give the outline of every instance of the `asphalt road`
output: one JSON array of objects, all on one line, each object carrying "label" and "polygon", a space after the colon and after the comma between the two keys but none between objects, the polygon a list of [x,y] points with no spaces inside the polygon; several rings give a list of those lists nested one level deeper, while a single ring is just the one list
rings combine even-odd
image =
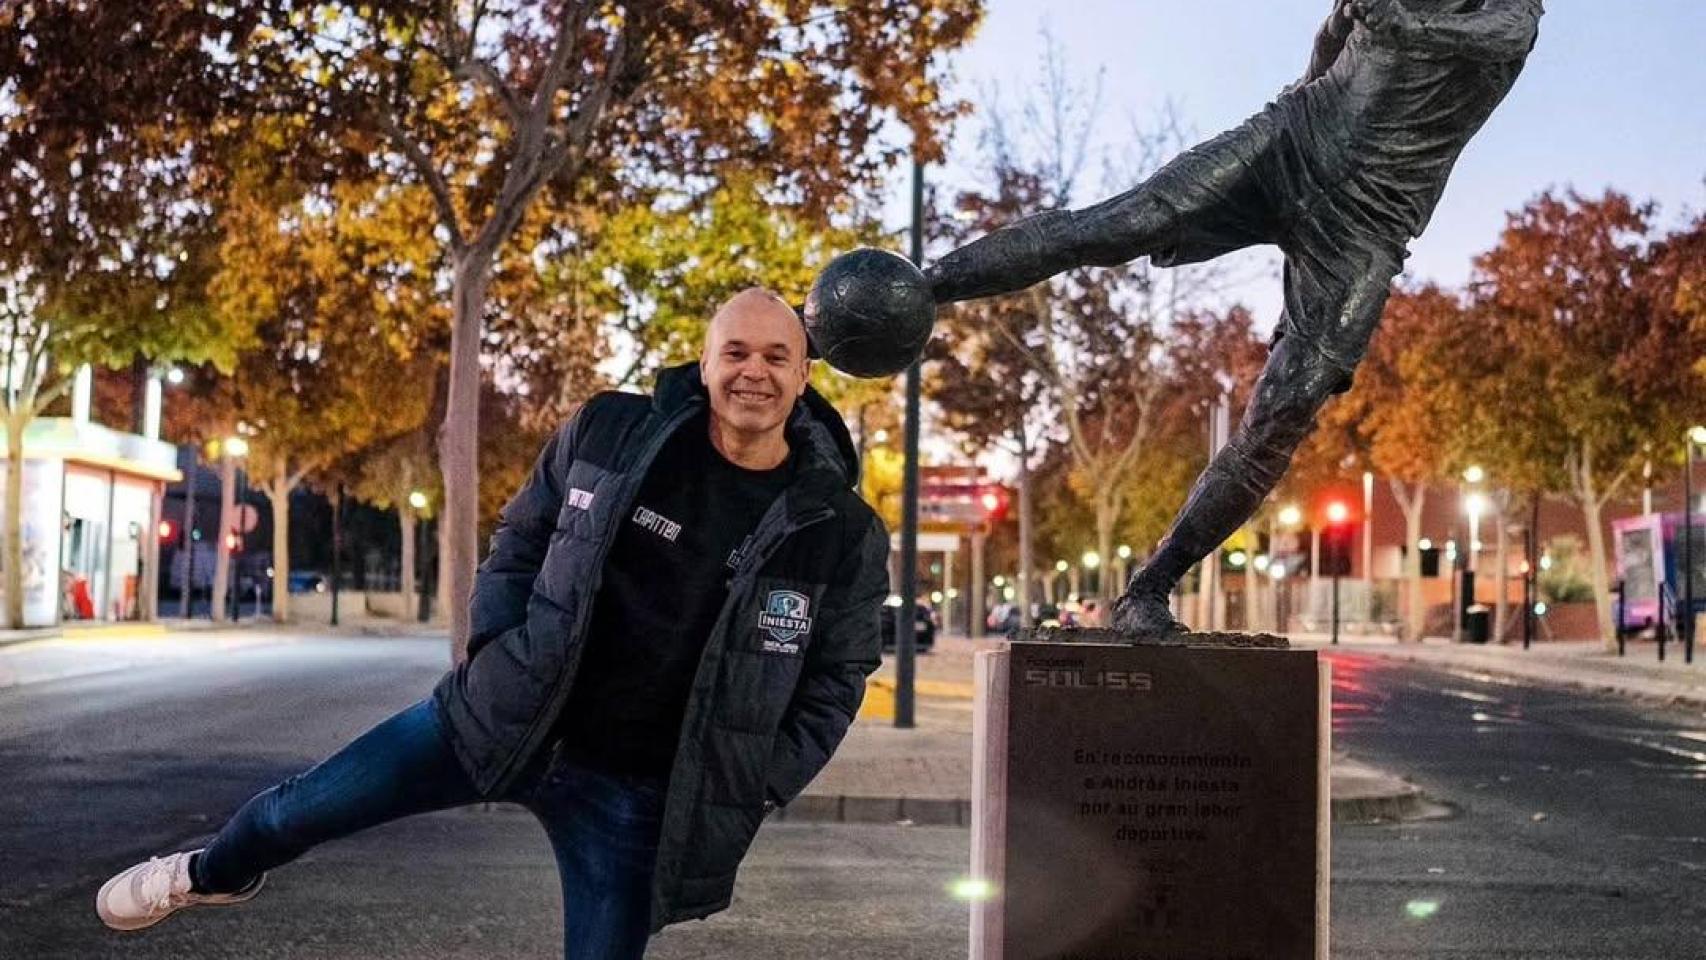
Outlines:
[{"label": "asphalt road", "polygon": [[[141,934],[110,934],[95,919],[89,901],[102,879],[139,858],[197,844],[249,795],[306,765],[425,692],[445,665],[444,641],[360,639],[253,648],[0,692],[0,958],[261,958],[339,960],[560,957],[559,903],[548,849],[534,820],[514,808],[493,807],[414,818],[318,850],[273,876],[263,896],[241,908],[193,911]],[[1706,948],[1706,716],[1652,709],[1360,658],[1339,659],[1335,745],[1414,780],[1458,810],[1448,820],[1334,829],[1333,955],[1340,958],[1702,960]],[[708,922],[674,927],[654,941],[654,959],[763,956],[768,960],[945,958],[965,956],[965,911],[945,891],[967,862],[967,833],[953,828],[778,824],[762,830],[730,911]]]},{"label": "asphalt road", "polygon": [[1511,683],[1474,672],[1441,673],[1371,657],[1335,657],[1334,745],[1404,776],[1458,809],[1451,819],[1382,827],[1342,827],[1334,830],[1333,955],[1347,959],[1545,958],[1549,960],[1691,960],[1706,958],[1706,712],[1629,705],[1626,701]]}]

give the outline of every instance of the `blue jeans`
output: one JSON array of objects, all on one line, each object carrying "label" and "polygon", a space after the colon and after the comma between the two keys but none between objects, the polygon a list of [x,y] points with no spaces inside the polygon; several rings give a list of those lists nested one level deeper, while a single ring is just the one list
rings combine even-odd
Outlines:
[{"label": "blue jeans", "polygon": [[403,817],[498,798],[522,804],[542,822],[555,855],[562,889],[565,960],[625,960],[642,957],[649,936],[651,884],[664,796],[661,782],[613,776],[560,763],[537,762],[503,798],[479,797],[452,753],[434,703],[425,699],[386,720],[322,763],[254,797],[226,824],[193,865],[195,888],[210,892],[235,892],[264,872],[289,862],[319,844]]}]

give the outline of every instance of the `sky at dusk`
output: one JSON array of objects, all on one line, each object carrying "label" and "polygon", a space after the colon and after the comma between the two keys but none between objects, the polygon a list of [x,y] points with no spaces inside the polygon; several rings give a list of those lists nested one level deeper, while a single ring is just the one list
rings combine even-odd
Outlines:
[{"label": "sky at dusk", "polygon": [[[1659,222],[1669,226],[1706,207],[1706,3],[1701,0],[1550,0],[1536,50],[1510,96],[1466,150],[1426,234],[1412,245],[1409,274],[1455,286],[1467,279],[1471,257],[1495,243],[1506,214],[1546,187],[1570,187],[1594,195],[1609,187],[1661,203]],[[978,138],[992,87],[1008,105],[1041,76],[1041,31],[1046,27],[1085,85],[1103,72],[1096,149],[1116,148],[1134,124],[1147,125],[1169,104],[1197,140],[1229,129],[1256,111],[1302,72],[1316,28],[1331,0],[989,0],[987,20],[970,47],[956,55],[956,92],[979,107],[959,128],[946,166],[926,174],[939,187],[971,183],[977,174]],[[1232,296],[1252,306],[1268,328],[1278,308],[1277,255],[1254,258]],[[895,177],[889,220],[905,223],[905,178]],[[1075,206],[1131,185],[1087,186]]]}]

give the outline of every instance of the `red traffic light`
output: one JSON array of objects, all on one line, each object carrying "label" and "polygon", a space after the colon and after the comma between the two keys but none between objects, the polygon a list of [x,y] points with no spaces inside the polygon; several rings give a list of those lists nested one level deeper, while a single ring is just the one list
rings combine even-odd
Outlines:
[{"label": "red traffic light", "polygon": [[170,520],[161,520],[157,529],[159,540],[163,543],[171,543],[176,539],[177,531],[176,524]]},{"label": "red traffic light", "polygon": [[243,546],[241,536],[234,532],[226,534],[225,545],[229,553],[238,553],[242,551]]},{"label": "red traffic light", "polygon": [[1332,500],[1326,506],[1325,514],[1329,523],[1335,525],[1343,524],[1350,519],[1350,508],[1344,501]]},{"label": "red traffic light", "polygon": [[992,522],[1000,521],[1006,514],[1009,503],[1005,489],[998,487],[991,487],[983,490],[979,496],[979,502],[986,520]]}]

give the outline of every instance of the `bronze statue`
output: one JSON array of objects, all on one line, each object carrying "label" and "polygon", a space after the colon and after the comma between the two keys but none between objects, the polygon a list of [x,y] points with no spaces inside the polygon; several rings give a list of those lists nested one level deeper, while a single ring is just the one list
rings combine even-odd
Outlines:
[{"label": "bronze statue", "polygon": [[1113,266],[1145,255],[1161,267],[1200,262],[1250,245],[1273,243],[1285,254],[1283,315],[1252,401],[1230,442],[1208,465],[1158,549],[1131,579],[1114,610],[1113,627],[1129,633],[1172,633],[1185,629],[1169,614],[1168,595],[1187,570],[1223,542],[1250,517],[1282,476],[1324,401],[1349,387],[1407,252],[1407,243],[1422,232],[1463,147],[1510,90],[1535,41],[1542,0],[1339,0],[1319,32],[1306,74],[1243,125],[1187,151],[1132,190],[1085,209],[1049,211],[1007,226],[948,254],[924,272],[938,304],[1013,291],[1080,265]]}]

